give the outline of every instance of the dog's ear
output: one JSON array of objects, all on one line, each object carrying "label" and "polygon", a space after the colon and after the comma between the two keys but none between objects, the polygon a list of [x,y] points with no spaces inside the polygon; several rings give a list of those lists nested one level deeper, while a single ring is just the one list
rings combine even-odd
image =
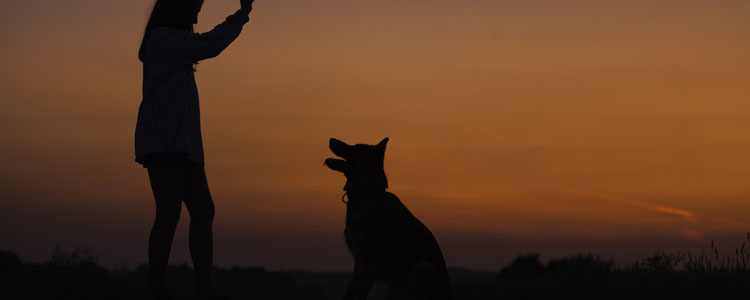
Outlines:
[{"label": "dog's ear", "polygon": [[325,165],[331,169],[337,171],[344,173],[345,173],[348,168],[348,164],[346,161],[338,159],[330,158],[329,158],[325,160],[324,165]]},{"label": "dog's ear", "polygon": [[376,148],[384,155],[389,138],[387,137],[386,136],[383,140],[376,145]]},{"label": "dog's ear", "polygon": [[333,138],[332,137],[329,141],[329,147],[334,154],[338,156],[347,160],[351,159],[351,148],[353,147],[337,139]]}]

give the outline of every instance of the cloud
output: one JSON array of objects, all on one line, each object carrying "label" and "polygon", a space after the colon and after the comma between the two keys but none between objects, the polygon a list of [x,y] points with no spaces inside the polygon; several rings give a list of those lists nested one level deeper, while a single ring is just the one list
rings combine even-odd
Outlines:
[{"label": "cloud", "polygon": [[698,222],[695,214],[689,211],[677,208],[661,205],[632,200],[625,200],[623,201],[633,206],[645,208],[651,210],[682,217],[686,219],[689,223],[697,224]]},{"label": "cloud", "polygon": [[687,210],[656,204],[633,200],[625,199],[615,196],[603,194],[597,194],[585,191],[571,190],[567,190],[568,193],[591,197],[617,202],[624,203],[632,206],[649,209],[650,210],[681,217],[691,223],[696,224],[698,223],[698,218],[696,214]]},{"label": "cloud", "polygon": [[[603,194],[597,194],[589,192],[581,191],[568,190],[569,193],[602,199],[610,201],[623,203],[632,206],[650,210],[681,218],[692,224],[698,224],[698,216],[694,213],[688,210],[640,201],[635,200],[625,199],[615,196]],[[701,242],[705,241],[703,234],[694,228],[684,227],[680,230],[680,234],[687,239]]]}]

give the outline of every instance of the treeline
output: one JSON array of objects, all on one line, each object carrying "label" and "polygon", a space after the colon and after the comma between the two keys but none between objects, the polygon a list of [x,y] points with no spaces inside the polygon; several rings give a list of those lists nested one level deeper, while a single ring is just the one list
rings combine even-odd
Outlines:
[{"label": "treeline", "polygon": [[[608,299],[750,299],[750,252],[745,248],[750,239],[750,233],[740,246],[734,251],[734,255],[720,256],[717,248],[712,244],[711,249],[697,254],[657,252],[652,256],[630,264],[620,265],[611,259],[603,259],[591,254],[574,256],[542,263],[537,254],[521,255],[508,265],[496,272],[478,272],[466,269],[450,268],[453,299]],[[143,264],[132,270],[122,269],[109,270],[102,267],[87,247],[66,251],[58,247],[48,262],[40,263],[23,262],[15,253],[0,250],[0,299],[31,299],[35,300],[56,299],[146,299],[147,267]],[[303,271],[268,271],[261,268],[245,268],[234,267],[216,269],[217,289],[235,299],[277,299],[340,299],[348,281],[349,273],[315,273]],[[194,274],[187,265],[172,265],[167,270],[167,289],[178,299],[194,299]]]}]

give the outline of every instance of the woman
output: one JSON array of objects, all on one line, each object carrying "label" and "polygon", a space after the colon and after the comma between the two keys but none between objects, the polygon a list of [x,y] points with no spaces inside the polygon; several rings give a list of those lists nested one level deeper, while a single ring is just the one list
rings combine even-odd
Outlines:
[{"label": "woman", "polygon": [[204,0],[157,0],[147,24],[139,52],[139,59],[143,64],[143,97],[139,110],[135,133],[135,160],[147,169],[156,205],[156,217],[149,237],[149,294],[152,299],[164,299],[163,283],[173,238],[183,200],[190,214],[189,244],[190,252],[197,278],[199,299],[215,299],[212,270],[212,222],[214,214],[214,206],[206,180],[200,122],[198,94],[194,76],[195,66],[199,60],[215,57],[239,35],[244,24],[248,22],[253,0],[240,0],[241,8],[208,33],[197,34],[192,30]]}]

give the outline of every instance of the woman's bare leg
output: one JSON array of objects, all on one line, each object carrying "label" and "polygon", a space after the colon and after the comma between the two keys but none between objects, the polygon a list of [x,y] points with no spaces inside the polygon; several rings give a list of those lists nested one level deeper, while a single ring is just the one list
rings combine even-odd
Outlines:
[{"label": "woman's bare leg", "polygon": [[172,243],[176,227],[179,220],[181,208],[183,188],[183,181],[182,168],[151,167],[153,168],[148,168],[148,172],[155,200],[156,208],[156,215],[154,223],[150,233],[148,254],[149,262],[148,279],[150,295],[153,297],[159,297],[163,292],[164,275],[167,267]]},{"label": "woman's bare leg", "polygon": [[199,299],[209,299],[214,296],[213,261],[212,224],[214,216],[214,206],[207,182],[205,171],[202,166],[194,165],[190,165],[185,168],[184,186],[184,200],[190,216],[189,243],[191,255],[197,278]]}]

